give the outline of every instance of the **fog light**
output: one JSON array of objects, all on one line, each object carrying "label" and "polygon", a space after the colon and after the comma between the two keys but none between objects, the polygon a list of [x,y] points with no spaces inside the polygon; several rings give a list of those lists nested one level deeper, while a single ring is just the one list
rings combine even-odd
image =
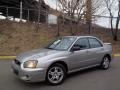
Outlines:
[{"label": "fog light", "polygon": [[26,76],[22,76],[21,79],[23,80],[27,80],[27,82],[30,78],[27,74]]}]

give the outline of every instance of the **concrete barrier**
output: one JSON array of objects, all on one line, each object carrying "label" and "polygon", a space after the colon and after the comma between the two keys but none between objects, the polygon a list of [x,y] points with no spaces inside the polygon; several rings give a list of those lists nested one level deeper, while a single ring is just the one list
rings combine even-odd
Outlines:
[{"label": "concrete barrier", "polygon": [[15,56],[0,56],[1,61],[2,60],[7,59],[9,60],[10,59],[15,59],[17,57]]}]

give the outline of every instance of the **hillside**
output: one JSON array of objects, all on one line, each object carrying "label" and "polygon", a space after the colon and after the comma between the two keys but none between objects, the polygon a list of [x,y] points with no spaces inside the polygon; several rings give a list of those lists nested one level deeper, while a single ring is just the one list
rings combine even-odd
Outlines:
[{"label": "hillside", "polygon": [[[15,55],[20,53],[23,52],[34,49],[39,48],[45,47],[49,42],[56,38],[57,30],[57,26],[54,25],[50,26],[49,26],[45,24],[40,24],[38,31],[37,32],[37,28],[36,30],[37,25],[29,23],[19,23],[7,21],[0,21],[0,55]],[[93,30],[91,35],[97,36],[98,37],[104,41],[104,42],[108,42],[112,43],[114,51],[114,53],[120,53],[120,41],[116,42],[112,40],[112,38],[110,34],[110,30],[108,29],[98,27],[93,29],[96,29],[94,30]],[[60,35],[64,36],[65,35],[70,35],[69,26],[59,26],[63,28],[60,29]],[[86,27],[85,25],[81,25],[78,30],[76,31],[76,35],[87,35],[84,33],[87,33]],[[120,36],[120,33],[119,31],[119,36]]]}]

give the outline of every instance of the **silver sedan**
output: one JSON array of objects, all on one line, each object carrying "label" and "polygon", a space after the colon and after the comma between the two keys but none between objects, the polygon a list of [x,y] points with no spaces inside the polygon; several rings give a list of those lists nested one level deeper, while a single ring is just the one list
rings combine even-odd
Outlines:
[{"label": "silver sedan", "polygon": [[61,84],[64,80],[66,78],[67,74],[85,69],[98,66],[105,70],[109,68],[111,60],[112,60],[112,47],[110,43],[103,43],[102,41],[95,37],[91,36],[65,36],[57,39],[45,48],[43,49],[38,49],[26,52],[19,55],[17,57],[12,63],[12,67],[13,71],[18,78],[24,81],[29,82],[33,82],[46,81],[50,84],[52,85],[56,85]]}]

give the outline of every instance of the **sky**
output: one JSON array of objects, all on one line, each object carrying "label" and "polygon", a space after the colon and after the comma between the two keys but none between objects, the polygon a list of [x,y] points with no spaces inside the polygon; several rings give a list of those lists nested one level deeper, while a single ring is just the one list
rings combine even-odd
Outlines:
[{"label": "sky", "polygon": [[46,4],[47,4],[52,8],[56,9],[56,0],[44,0]]}]

